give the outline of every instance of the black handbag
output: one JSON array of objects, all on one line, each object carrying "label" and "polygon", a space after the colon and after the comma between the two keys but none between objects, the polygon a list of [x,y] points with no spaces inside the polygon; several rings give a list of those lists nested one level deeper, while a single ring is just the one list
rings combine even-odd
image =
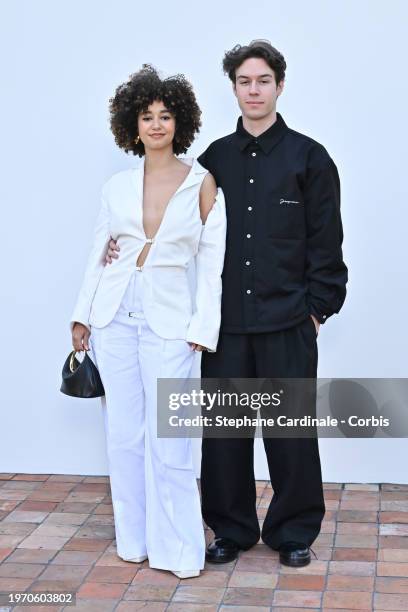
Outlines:
[{"label": "black handbag", "polygon": [[63,366],[62,373],[62,382],[60,390],[63,393],[70,396],[82,398],[93,398],[105,396],[104,388],[97,368],[85,350],[85,355],[81,363],[75,356],[76,352],[74,349],[68,356]]}]

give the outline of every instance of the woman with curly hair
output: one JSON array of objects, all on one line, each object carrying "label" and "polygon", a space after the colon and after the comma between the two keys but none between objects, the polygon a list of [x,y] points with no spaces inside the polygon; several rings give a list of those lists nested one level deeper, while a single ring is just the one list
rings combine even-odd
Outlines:
[{"label": "woman with curly hair", "polygon": [[[143,158],[140,166],[115,173],[102,187],[102,202],[84,278],[70,322],[74,350],[90,350],[105,388],[103,403],[117,552],[123,560],[140,563],[148,558],[150,567],[169,570],[181,578],[198,576],[204,565],[205,545],[198,489],[192,462],[191,439],[158,437],[157,378],[189,378],[196,351],[216,351],[221,317],[221,278],[225,248],[226,221],[224,196],[211,175],[194,159],[175,157],[187,151],[200,127],[200,111],[191,86],[182,74],[162,80],[152,66],[146,64],[117,89],[110,101],[111,130],[119,147]],[[105,259],[110,238],[117,240],[121,257],[106,266]],[[186,270],[194,261],[196,265],[196,287],[192,291]]]}]

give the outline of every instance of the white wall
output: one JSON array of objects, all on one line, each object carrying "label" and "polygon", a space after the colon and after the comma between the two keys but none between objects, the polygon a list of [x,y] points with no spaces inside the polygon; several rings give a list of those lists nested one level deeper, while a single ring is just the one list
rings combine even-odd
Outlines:
[{"label": "white wall", "polygon": [[[343,2],[272,0],[192,3],[77,0],[63,1],[40,0],[3,3],[0,35],[2,64],[1,131],[2,281],[0,285],[1,322],[1,425],[0,471],[25,472],[105,474],[107,470],[100,401],[73,400],[59,393],[61,365],[70,349],[68,320],[79,288],[99,201],[100,186],[111,174],[138,162],[117,148],[108,127],[108,100],[116,87],[145,62],[153,63],[166,74],[182,72],[193,82],[203,113],[203,128],[190,153],[197,156],[211,140],[234,130],[238,112],[228,79],[222,75],[221,60],[225,50],[255,38],[267,38],[285,54],[288,65],[286,87],[277,107],[291,128],[307,133],[324,144],[336,161],[341,175],[345,258],[350,270],[349,293],[343,310],[323,327],[319,338],[319,376],[406,377],[407,309],[406,261],[407,227],[406,150],[407,136],[406,31],[407,5],[404,0]],[[320,444],[325,481],[408,482],[408,474],[402,467],[408,458],[406,440],[324,440]],[[261,444],[257,448],[257,478],[268,478]]]}]

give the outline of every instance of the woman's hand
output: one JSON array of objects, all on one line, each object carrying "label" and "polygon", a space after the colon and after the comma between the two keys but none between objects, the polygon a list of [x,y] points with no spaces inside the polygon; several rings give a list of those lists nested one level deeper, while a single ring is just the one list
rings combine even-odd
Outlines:
[{"label": "woman's hand", "polygon": [[112,238],[111,238],[108,245],[108,249],[107,253],[105,257],[104,265],[108,264],[107,263],[111,264],[114,257],[116,260],[119,256],[118,252],[120,251],[120,248],[116,241]]},{"label": "woman's hand", "polygon": [[90,332],[86,326],[78,322],[76,322],[73,327],[72,334],[72,342],[73,348],[77,351],[89,350],[89,342]]},{"label": "woman's hand", "polygon": [[188,343],[193,351],[201,352],[207,350],[207,348],[199,344],[194,343],[190,342],[188,342]]}]

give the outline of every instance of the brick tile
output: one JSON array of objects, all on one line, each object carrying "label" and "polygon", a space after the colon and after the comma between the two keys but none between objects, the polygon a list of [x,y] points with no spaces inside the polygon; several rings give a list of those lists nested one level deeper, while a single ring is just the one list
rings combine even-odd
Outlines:
[{"label": "brick tile", "polygon": [[[133,585],[139,584],[162,585],[168,585],[177,586],[180,581],[175,575],[170,572],[161,570],[152,569],[148,567],[142,567],[137,573],[134,578],[132,582]],[[200,577],[198,577],[191,580],[199,580]],[[126,566],[130,565],[126,562]],[[139,567],[138,563],[135,567]],[[183,584],[187,581],[183,580]]]},{"label": "brick tile", "polygon": [[54,581],[66,581],[66,580],[75,582],[75,586],[79,586],[89,571],[89,566],[73,565],[54,565],[50,564],[43,572],[40,577],[41,580]]},{"label": "brick tile", "polygon": [[280,574],[277,587],[280,590],[310,590],[319,591],[324,589],[326,576],[319,575],[291,574]]},{"label": "brick tile", "polygon": [[372,592],[374,589],[374,576],[347,576],[334,574],[328,576],[326,590],[345,591],[367,591]]},{"label": "brick tile", "polygon": [[85,502],[89,503],[93,502],[94,503],[98,503],[102,502],[105,496],[103,493],[93,492],[77,492],[73,491],[66,497],[65,502],[72,502],[81,503]]},{"label": "brick tile", "polygon": [[389,511],[408,512],[408,500],[395,500],[391,501],[383,500],[381,502],[380,510],[383,511]]},{"label": "brick tile", "polygon": [[328,570],[328,562],[324,561],[316,560],[312,559],[311,563],[306,566],[297,568],[284,565],[280,566],[280,574],[319,575],[326,575]]},{"label": "brick tile", "polygon": [[258,606],[271,606],[274,590],[275,589],[269,588],[243,587],[232,587],[226,589],[224,596],[222,601],[224,605],[235,605]]},{"label": "brick tile", "polygon": [[15,510],[11,512],[3,522],[21,522],[36,523],[40,523],[48,516],[48,512],[40,511],[25,511]]},{"label": "brick tile", "polygon": [[81,483],[76,485],[75,486],[74,491],[77,492],[91,492],[104,493],[105,496],[109,491],[109,485],[108,485],[104,483]]},{"label": "brick tile", "polygon": [[408,577],[408,563],[403,563],[381,562],[377,562],[377,576],[395,576]]},{"label": "brick tile", "polygon": [[68,512],[69,513],[80,513],[80,514],[84,513],[88,514],[93,511],[96,506],[96,502],[60,502],[55,509],[56,512],[64,513]]},{"label": "brick tile", "polygon": [[16,501],[24,500],[27,498],[30,493],[31,492],[26,491],[16,490],[5,490],[2,488],[0,488],[0,500],[18,500]]},{"label": "brick tile", "polygon": [[335,539],[335,546],[337,547],[370,548],[377,548],[377,536],[361,535],[354,534],[352,535],[337,535]]},{"label": "brick tile", "polygon": [[[119,600],[111,599],[79,599],[77,598],[75,607],[72,609],[76,612],[112,612],[115,608]],[[71,606],[66,607],[67,612],[70,612]],[[148,612],[147,608],[142,612]]]},{"label": "brick tile", "polygon": [[38,527],[38,523],[11,522],[0,522],[0,535],[21,535],[26,536],[33,532]]},{"label": "brick tile", "polygon": [[394,612],[400,610],[406,612],[408,609],[408,594],[390,594],[376,593],[374,597],[374,610],[391,610]]},{"label": "brick tile", "polygon": [[63,550],[86,551],[104,551],[107,547],[111,541],[106,539],[86,538],[79,538],[73,537],[64,545]]},{"label": "brick tile", "polygon": [[16,549],[7,559],[5,563],[11,562],[20,563],[32,563],[47,564],[55,556],[57,552],[56,550],[38,549],[24,549]]},{"label": "brick tile", "polygon": [[377,577],[375,587],[376,592],[387,593],[403,593],[408,594],[408,578],[382,577]]},{"label": "brick tile", "polygon": [[340,522],[337,527],[337,534],[348,535],[352,534],[363,535],[378,535],[378,525],[373,523],[361,522]]},{"label": "brick tile", "polygon": [[14,473],[0,473],[0,481],[3,480],[8,480],[12,479],[15,475]]},{"label": "brick tile", "polygon": [[83,481],[85,477],[80,475],[51,475],[48,480],[48,482],[69,482],[78,483]]},{"label": "brick tile", "polygon": [[0,511],[10,512],[11,511],[22,502],[15,500],[0,500]]},{"label": "brick tile", "polygon": [[57,502],[41,501],[26,500],[19,505],[19,511],[34,511],[53,512],[57,506]]},{"label": "brick tile", "polygon": [[339,591],[326,591],[323,595],[323,608],[331,608],[343,610],[345,608],[352,610],[372,610],[372,593],[368,592],[361,592],[355,591],[351,592]]},{"label": "brick tile", "polygon": [[276,574],[278,570],[280,564],[279,563],[278,557],[269,559],[266,563],[265,558],[261,557],[250,557],[240,556],[236,564],[236,571],[258,572]]},{"label": "brick tile", "polygon": [[386,549],[388,548],[383,548],[378,550],[378,561],[401,562],[408,562],[408,549],[402,549],[394,548]]},{"label": "brick tile", "polygon": [[30,578],[14,578],[8,577],[6,578],[0,578],[0,592],[19,591],[25,591],[30,585],[34,581]]},{"label": "brick tile", "polygon": [[329,574],[353,575],[362,576],[371,576],[375,575],[375,568],[376,564],[373,562],[344,561],[343,561],[330,561],[329,564]]},{"label": "brick tile", "polygon": [[363,483],[365,484],[355,483],[348,483],[350,484],[345,484],[344,489],[346,491],[379,491],[379,485],[377,484],[369,484]]},{"label": "brick tile", "polygon": [[100,552],[96,551],[95,552],[87,551],[71,551],[63,550],[56,555],[52,561],[52,564],[63,565],[90,565],[94,563],[100,556]]},{"label": "brick tile", "polygon": [[[167,602],[150,602],[146,603],[142,601],[122,601],[118,606],[114,612],[140,612],[138,611],[147,612],[163,612],[167,609],[168,610],[171,608],[167,608]],[[214,612],[218,609],[215,607]],[[186,612],[184,608],[183,606],[183,611]],[[180,608],[177,609],[180,611]]]},{"label": "brick tile", "polygon": [[408,538],[403,536],[379,536],[379,548],[393,548],[408,549]]},{"label": "brick tile", "polygon": [[32,532],[32,536],[49,536],[66,537],[70,538],[78,531],[78,526],[71,525],[67,524],[50,524],[45,521],[41,525],[35,526],[35,530]]},{"label": "brick tile", "polygon": [[127,585],[123,584],[89,582],[85,582],[80,588],[77,593],[77,598],[106,599],[121,599],[125,592]]},{"label": "brick tile", "polygon": [[16,547],[25,537],[24,535],[0,535],[0,548]]},{"label": "brick tile", "polygon": [[389,501],[392,500],[396,500],[401,501],[408,500],[408,490],[400,490],[398,491],[382,492],[381,497],[381,499]]},{"label": "brick tile", "polygon": [[76,532],[76,537],[81,538],[91,538],[108,539],[112,540],[115,536],[115,530],[113,525],[84,525]]},{"label": "brick tile", "polygon": [[101,503],[95,508],[94,513],[96,515],[104,514],[109,515],[113,514],[113,508],[111,504],[105,504]]},{"label": "brick tile", "polygon": [[[99,559],[96,563],[96,566],[125,567],[129,567],[129,562],[124,561],[120,558],[118,556],[116,552],[111,552],[108,548]],[[105,540],[106,542],[109,540]]]},{"label": "brick tile", "polygon": [[338,561],[366,561],[371,562],[377,560],[377,550],[372,548],[371,549],[359,548],[349,548],[346,547],[334,549],[333,554],[333,560]]},{"label": "brick tile", "polygon": [[[184,586],[188,585],[195,586],[223,587],[226,587],[230,576],[228,572],[223,571],[219,571],[203,570],[198,577],[191,578],[187,579],[182,579],[182,585]],[[133,582],[134,585],[137,581],[137,575]],[[140,570],[139,574],[145,570]]]},{"label": "brick tile", "polygon": [[[218,605],[205,604],[201,603],[199,604],[177,603],[170,603],[168,607],[166,608],[166,612],[217,612],[218,608]],[[250,608],[246,607],[223,607],[219,609],[227,610],[226,609],[235,612],[248,612]],[[251,612],[259,611],[263,612],[264,608],[253,608],[252,606]]]},{"label": "brick tile", "polygon": [[16,490],[25,491],[29,492],[34,490],[41,486],[41,483],[34,482],[30,482],[18,481],[11,480],[6,482],[2,485],[2,490]]},{"label": "brick tile", "polygon": [[320,607],[322,593],[318,591],[298,590],[275,590],[273,597],[273,610],[276,606],[307,607],[305,608],[316,607]]},{"label": "brick tile", "polygon": [[[228,587],[244,587],[267,588],[267,589],[276,588],[278,580],[278,574],[273,574],[253,572],[237,571],[233,571],[228,583]],[[224,586],[222,585],[213,585],[216,586]]]},{"label": "brick tile", "polygon": [[380,529],[379,531],[380,535],[385,535],[408,536],[408,524],[398,523],[394,523],[392,524],[380,524]]},{"label": "brick tile", "polygon": [[[268,612],[272,609],[267,606],[222,606],[219,608],[220,612]],[[173,608],[174,611],[180,612],[184,612],[184,606],[179,608]],[[299,612],[299,608],[296,608],[296,612]],[[171,610],[171,606],[166,609]],[[311,612],[310,608],[308,608],[308,612]],[[292,611],[295,608],[291,608]],[[198,609],[197,612],[201,612]],[[217,608],[214,609],[217,610]]]},{"label": "brick tile", "polygon": [[172,597],[175,591],[176,587],[175,585],[163,585],[154,584],[156,585],[149,584],[145,585],[141,584],[136,584],[130,586],[126,591],[123,598],[125,600],[161,601],[169,601]]},{"label": "brick tile", "polygon": [[50,476],[51,475],[41,474],[17,474],[13,476],[13,481],[22,481],[43,482],[48,480]]},{"label": "brick tile", "polygon": [[[370,511],[375,511],[379,510],[380,506],[380,501],[377,499],[342,499],[340,506],[340,510],[352,510],[363,511],[361,510]],[[394,503],[393,501],[389,503]]]},{"label": "brick tile", "polygon": [[58,550],[62,548],[69,538],[69,536],[58,536],[36,535],[30,535],[22,540],[18,545],[19,548],[41,549],[41,548]]},{"label": "brick tile", "polygon": [[8,547],[6,548],[1,548],[0,551],[0,563],[10,555],[14,549],[14,547]]},{"label": "brick tile", "polygon": [[0,565],[0,578],[35,578],[42,572],[46,565],[35,564],[17,563],[10,562],[8,563],[4,563]]},{"label": "brick tile", "polygon": [[59,502],[65,500],[67,494],[65,491],[53,490],[46,490],[40,489],[34,491],[29,494],[27,498],[28,500],[43,501]]},{"label": "brick tile", "polygon": [[366,522],[377,523],[377,512],[358,510],[340,510],[337,515],[338,522],[349,522],[368,523]]},{"label": "brick tile", "polygon": [[89,582],[118,583],[122,583],[129,584],[133,579],[138,571],[137,563],[135,566],[127,568],[125,567],[107,567],[99,566],[93,568],[87,578]]},{"label": "brick tile", "polygon": [[186,586],[180,585],[175,592],[173,596],[172,603],[179,603],[208,604],[216,604],[221,602],[225,589],[221,588],[218,588]]},{"label": "brick tile", "polygon": [[390,523],[408,523],[408,512],[401,512],[385,511],[379,513],[379,520],[381,524]]}]

